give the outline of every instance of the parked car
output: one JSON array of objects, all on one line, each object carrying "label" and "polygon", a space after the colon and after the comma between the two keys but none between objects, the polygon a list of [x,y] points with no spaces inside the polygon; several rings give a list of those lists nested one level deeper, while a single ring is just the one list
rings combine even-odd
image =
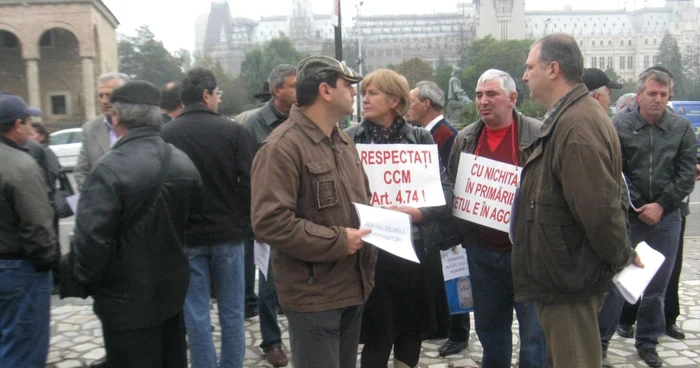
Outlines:
[{"label": "parked car", "polygon": [[55,132],[50,135],[50,141],[49,145],[58,158],[63,169],[72,170],[75,168],[81,147],[82,135],[82,128],[71,128]]}]

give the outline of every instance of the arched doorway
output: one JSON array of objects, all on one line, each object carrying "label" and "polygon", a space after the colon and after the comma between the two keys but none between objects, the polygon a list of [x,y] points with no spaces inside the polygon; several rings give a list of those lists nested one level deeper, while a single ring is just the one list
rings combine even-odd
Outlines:
[{"label": "arched doorway", "polygon": [[63,28],[52,28],[43,32],[38,41],[39,52],[40,56],[38,62],[40,86],[40,101],[44,119],[53,123],[58,127],[72,127],[79,126],[84,118],[83,95],[83,76],[81,67],[80,46],[78,39],[71,31]]},{"label": "arched doorway", "polygon": [[1,28],[0,25],[0,91],[7,94],[11,94],[23,97],[27,97],[27,92],[26,69],[24,61],[22,57],[22,45],[20,39],[12,32]]}]

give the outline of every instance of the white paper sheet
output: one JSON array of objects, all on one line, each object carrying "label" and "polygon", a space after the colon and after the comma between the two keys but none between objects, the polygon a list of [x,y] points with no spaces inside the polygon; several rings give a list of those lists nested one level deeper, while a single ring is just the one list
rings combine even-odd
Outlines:
[{"label": "white paper sheet", "polygon": [[254,262],[256,266],[262,273],[265,279],[267,279],[267,274],[269,266],[270,258],[270,247],[268,244],[254,241]]},{"label": "white paper sheet", "polygon": [[469,269],[468,267],[466,250],[461,246],[457,246],[445,251],[441,251],[441,259],[443,270],[444,281],[446,281],[458,278],[469,276]]},{"label": "white paper sheet", "polygon": [[420,263],[414,250],[411,238],[411,223],[409,215],[401,212],[354,203],[356,209],[360,220],[360,228],[369,228],[373,232],[361,239],[399,257],[418,263]]},{"label": "white paper sheet", "polygon": [[613,281],[620,292],[628,303],[635,304],[642,294],[666,258],[659,252],[653,249],[645,242],[641,242],[635,249],[645,267],[641,268],[637,266],[633,263],[629,265],[616,275],[614,276]]},{"label": "white paper sheet", "polygon": [[66,197],[66,199],[70,207],[74,214],[77,214],[77,207],[80,196],[79,192],[78,194],[77,192],[76,194]]}]

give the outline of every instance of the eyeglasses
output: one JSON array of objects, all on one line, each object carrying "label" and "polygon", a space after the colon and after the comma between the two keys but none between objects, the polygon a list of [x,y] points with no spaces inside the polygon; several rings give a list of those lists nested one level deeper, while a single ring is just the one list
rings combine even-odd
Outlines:
[{"label": "eyeglasses", "polygon": [[223,96],[223,91],[219,89],[216,89],[215,92],[217,96],[217,97],[221,98],[222,94]]}]

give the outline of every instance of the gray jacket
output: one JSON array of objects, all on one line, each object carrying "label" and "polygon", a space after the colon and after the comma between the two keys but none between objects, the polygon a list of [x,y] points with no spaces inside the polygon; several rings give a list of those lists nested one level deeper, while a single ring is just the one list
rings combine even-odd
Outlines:
[{"label": "gray jacket", "polygon": [[615,117],[613,123],[620,140],[623,162],[623,171],[627,179],[632,203],[637,208],[649,203],[658,202],[667,214],[679,208],[684,198],[693,191],[697,149],[696,138],[690,122],[684,117],[665,111],[660,120],[654,124],[648,124],[641,116],[638,109],[632,112]]},{"label": "gray jacket", "polygon": [[257,111],[251,114],[243,124],[244,128],[248,131],[255,141],[255,146],[256,150],[267,138],[270,133],[278,126],[288,118],[274,107],[274,99],[271,99]]},{"label": "gray jacket", "polygon": [[81,189],[87,175],[92,169],[100,158],[110,150],[111,143],[110,142],[109,131],[104,121],[105,115],[100,115],[82,125],[82,144],[74,171],[74,176],[79,190]]},{"label": "gray jacket", "polygon": [[48,188],[42,172],[39,166],[26,150],[7,138],[0,137],[0,159],[3,163],[0,167],[0,258],[7,259],[25,259],[31,262],[40,270],[48,270],[56,258],[56,235],[53,229],[53,211],[49,203]]}]

